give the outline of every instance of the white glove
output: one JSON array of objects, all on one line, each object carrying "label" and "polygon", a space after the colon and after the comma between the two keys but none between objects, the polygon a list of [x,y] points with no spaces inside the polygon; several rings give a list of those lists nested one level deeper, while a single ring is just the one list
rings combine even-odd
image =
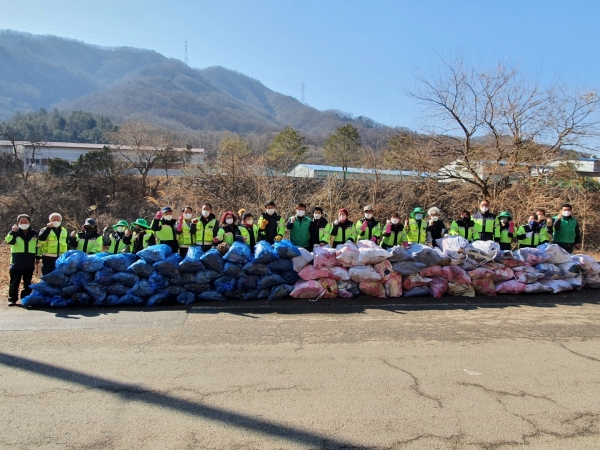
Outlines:
[{"label": "white glove", "polygon": [[528,232],[527,234],[526,232],[526,237],[528,238],[533,236],[533,232]]},{"label": "white glove", "polygon": [[16,232],[20,229],[19,228],[16,224],[12,226],[12,231],[14,232]]},{"label": "white glove", "polygon": [[337,226],[339,223],[340,222],[336,219],[337,220],[334,220],[333,224]]},{"label": "white glove", "polygon": [[295,222],[296,218],[297,217],[293,216],[291,217],[290,218],[290,222],[293,223]]},{"label": "white glove", "polygon": [[72,231],[70,234],[71,237],[74,238],[75,238],[77,234],[76,231]]}]

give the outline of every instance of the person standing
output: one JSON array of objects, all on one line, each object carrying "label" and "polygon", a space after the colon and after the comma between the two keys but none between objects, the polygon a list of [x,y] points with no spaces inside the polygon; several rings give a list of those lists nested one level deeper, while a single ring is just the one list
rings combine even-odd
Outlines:
[{"label": "person standing", "polygon": [[549,237],[545,217],[542,221],[538,221],[538,214],[530,214],[527,224],[520,226],[517,232],[517,238],[519,241],[519,248],[537,247],[539,245],[549,242]]},{"label": "person standing", "polygon": [[254,253],[255,246],[258,241],[258,226],[254,222],[253,216],[250,212],[246,212],[245,209],[241,209],[237,212],[241,216],[242,224],[238,227],[241,236],[244,242],[250,246],[251,253]]},{"label": "person standing", "polygon": [[186,256],[189,248],[195,241],[194,233],[196,228],[192,222],[193,212],[192,208],[189,205],[182,209],[182,212],[176,223],[176,229],[179,253],[182,257]]},{"label": "person standing", "polygon": [[136,254],[140,251],[148,247],[156,244],[156,240],[154,234],[150,229],[150,227],[147,222],[144,218],[138,218],[135,222],[131,223],[134,230],[132,244],[132,253]]},{"label": "person standing", "polygon": [[578,222],[572,215],[572,208],[571,204],[566,203],[561,206],[561,212],[554,218],[553,223],[554,230],[553,237],[553,242],[572,254],[574,249],[579,249],[581,245],[581,235]]},{"label": "person standing", "polygon": [[190,231],[192,235],[195,235],[195,244],[201,246],[203,252],[206,252],[212,248],[214,244],[213,240],[215,239],[218,231],[218,222],[216,217],[213,213],[211,204],[205,203],[202,207],[202,212],[199,218],[192,220],[192,227]]},{"label": "person standing", "polygon": [[310,252],[316,246],[323,246],[329,244],[331,233],[331,225],[325,217],[323,217],[323,209],[318,206],[313,209],[313,218],[310,224],[309,230],[310,236]]},{"label": "person standing", "polygon": [[423,218],[424,214],[424,210],[420,207],[416,207],[410,215],[410,217],[406,219],[405,224],[405,228],[407,236],[408,243],[411,244],[417,243],[418,244],[424,244],[428,242],[427,223]]},{"label": "person standing", "polygon": [[373,242],[378,243],[381,237],[382,233],[381,225],[379,221],[374,218],[373,213],[373,207],[369,205],[364,207],[363,211],[364,213],[364,218],[359,220],[356,222],[357,238],[359,240],[370,240]]},{"label": "person standing", "polygon": [[480,211],[474,214],[473,218],[474,226],[474,230],[479,237],[474,240],[483,240],[487,241],[494,240],[495,234],[495,230],[498,225],[498,221],[496,215],[490,212],[489,209],[490,204],[488,200],[482,200],[480,204]]},{"label": "person standing", "polygon": [[259,241],[265,240],[271,244],[281,241],[286,230],[285,219],[276,213],[276,204],[272,201],[270,201],[265,204],[265,212],[260,216],[258,221],[259,229]]},{"label": "person standing", "polygon": [[157,212],[155,217],[152,221],[151,228],[154,233],[159,244],[164,244],[172,248],[173,253],[178,253],[178,244],[176,236],[176,221],[173,217],[172,207],[166,206]]},{"label": "person standing", "polygon": [[460,215],[458,219],[452,222],[449,232],[450,236],[460,236],[464,238],[469,242],[473,242],[475,240],[479,240],[479,236],[478,232],[474,229],[474,222],[471,218],[471,213],[467,210],[463,210]]},{"label": "person standing", "polygon": [[398,213],[393,213],[390,219],[386,223],[386,228],[384,229],[381,247],[387,249],[399,245],[403,245],[404,247],[408,247],[408,242],[406,233],[404,229],[404,225],[400,221],[400,217]]},{"label": "person standing", "polygon": [[225,242],[229,245],[233,244],[235,240],[241,239],[240,231],[238,227],[235,223],[236,221],[236,217],[232,211],[227,211],[222,215],[217,236],[215,239],[215,243],[221,243]]},{"label": "person standing", "polygon": [[304,248],[311,252],[310,243],[311,240],[310,231],[311,220],[306,215],[306,205],[300,202],[296,206],[296,215],[289,218],[286,226],[290,233],[290,240],[295,246]]},{"label": "person standing", "polygon": [[498,216],[499,224],[495,228],[494,241],[499,243],[501,251],[502,250],[508,251],[512,250],[512,243],[515,231],[513,222],[510,213],[504,211]]},{"label": "person standing", "polygon": [[132,236],[127,221],[123,220],[119,220],[112,228],[113,232],[111,234],[109,226],[103,230],[105,235],[104,238],[104,244],[108,247],[107,252],[113,254],[124,253],[128,253],[131,249]]},{"label": "person standing", "polygon": [[[544,209],[538,208],[536,211],[536,219],[540,227],[541,228],[545,228],[549,240],[553,233],[553,221],[551,217],[547,217]],[[543,234],[540,230],[540,236]]]},{"label": "person standing", "polygon": [[448,235],[448,231],[444,223],[440,218],[440,209],[434,206],[428,210],[428,214],[429,218],[427,228],[428,239],[432,244],[433,246],[437,246],[437,239],[440,239],[445,236]]},{"label": "person standing", "polygon": [[103,250],[103,236],[99,233],[96,220],[92,218],[87,218],[85,221],[81,232],[72,231],[68,239],[69,246],[74,249],[81,251],[87,254],[92,254],[101,253]]},{"label": "person standing", "polygon": [[341,208],[338,212],[338,218],[334,221],[330,239],[332,240],[333,247],[346,243],[348,241],[355,243],[357,237],[355,228],[353,222],[348,219],[349,216],[347,208]]},{"label": "person standing", "polygon": [[39,262],[38,249],[38,231],[30,227],[31,217],[26,214],[20,214],[17,218],[17,222],[5,238],[5,242],[11,247],[11,262],[9,270],[10,279],[9,283],[8,302],[9,306],[14,306],[19,298],[19,288],[22,279],[23,287],[20,294],[21,299],[32,292],[30,287],[34,271]]},{"label": "person standing", "polygon": [[38,244],[40,250],[42,265],[41,271],[44,276],[53,271],[58,257],[68,250],[68,242],[67,244],[68,233],[66,228],[62,227],[62,216],[56,212],[49,215],[49,222],[45,227],[40,230],[38,237]]}]

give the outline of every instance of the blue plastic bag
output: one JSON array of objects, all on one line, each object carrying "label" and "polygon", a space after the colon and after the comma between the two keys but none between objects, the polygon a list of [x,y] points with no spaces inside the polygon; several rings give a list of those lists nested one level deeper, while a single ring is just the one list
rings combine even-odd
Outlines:
[{"label": "blue plastic bag", "polygon": [[88,306],[93,305],[94,301],[87,293],[83,292],[78,292],[71,297],[73,304]]},{"label": "blue plastic bag", "polygon": [[178,304],[188,305],[192,303],[196,300],[196,294],[192,292],[184,292],[179,295],[178,295],[176,300]]},{"label": "blue plastic bag", "polygon": [[222,275],[218,272],[211,270],[206,270],[204,271],[200,271],[196,273],[196,283],[203,284],[211,283],[213,281],[221,277]]},{"label": "blue plastic bag", "polygon": [[207,291],[198,295],[198,299],[202,301],[226,301],[227,299],[222,295],[217,292],[213,291]]},{"label": "blue plastic bag", "polygon": [[65,298],[70,298],[79,292],[83,289],[83,286],[71,285],[70,285],[63,288],[60,295]]},{"label": "blue plastic bag", "polygon": [[207,268],[215,271],[219,273],[223,272],[224,266],[224,261],[222,256],[218,249],[212,249],[202,255],[200,260]]},{"label": "blue plastic bag", "polygon": [[116,305],[123,306],[140,306],[144,305],[145,301],[143,298],[130,294],[126,294],[117,300]]},{"label": "blue plastic bag", "polygon": [[79,267],[88,256],[83,252],[75,250],[70,250],[57,257],[55,269],[67,275],[73,274]]},{"label": "blue plastic bag", "polygon": [[105,287],[100,285],[96,283],[89,283],[84,286],[85,292],[89,294],[91,298],[95,301],[103,302],[106,298],[106,292]]},{"label": "blue plastic bag", "polygon": [[281,284],[283,285],[276,286],[272,288],[268,297],[267,300],[270,301],[283,299],[289,297],[289,294],[293,291],[294,287],[290,285],[286,284]]},{"label": "blue plastic bag", "polygon": [[26,307],[45,307],[50,306],[51,300],[52,297],[48,297],[41,294],[37,292],[33,292],[33,293],[21,299],[21,304]]},{"label": "blue plastic bag", "polygon": [[51,307],[56,308],[63,308],[68,306],[72,303],[70,299],[67,299],[60,296],[53,296],[51,300],[50,305]]},{"label": "blue plastic bag", "polygon": [[255,245],[254,258],[254,262],[261,264],[267,264],[279,258],[279,257],[274,251],[273,246],[269,242],[265,241],[260,241]]},{"label": "blue plastic bag", "polygon": [[42,275],[41,280],[53,286],[58,288],[62,288],[66,286],[70,283],[69,277],[60,271],[55,270],[43,276]]},{"label": "blue plastic bag", "polygon": [[275,252],[280,258],[284,258],[289,259],[299,256],[301,256],[301,253],[297,247],[290,241],[285,239],[276,243],[273,247]]},{"label": "blue plastic bag", "polygon": [[223,275],[226,276],[230,277],[237,278],[243,274],[242,267],[242,265],[237,263],[227,262],[224,266]]},{"label": "blue plastic bag", "polygon": [[293,262],[289,259],[279,258],[281,259],[279,259],[268,264],[267,267],[274,273],[280,273],[292,270],[294,269]]},{"label": "blue plastic bag", "polygon": [[210,284],[209,284],[190,283],[192,284],[187,284],[183,286],[186,290],[195,294],[196,295],[207,291],[211,289]]},{"label": "blue plastic bag", "polygon": [[257,289],[246,293],[242,298],[242,300],[247,301],[265,299],[269,296],[271,290],[267,289]]},{"label": "blue plastic bag", "polygon": [[226,292],[233,291],[236,286],[236,279],[229,277],[222,277],[214,281],[213,285],[215,291],[222,294]]},{"label": "blue plastic bag", "polygon": [[142,259],[140,259],[132,264],[126,269],[125,273],[132,273],[142,278],[148,278],[154,270],[153,266]]},{"label": "blue plastic bag", "polygon": [[87,255],[86,259],[81,263],[80,269],[84,271],[93,273],[99,270],[103,267],[103,258],[110,255],[107,253],[101,253],[97,254]]},{"label": "blue plastic bag", "polygon": [[157,244],[159,245],[150,246],[143,250],[139,251],[136,255],[141,258],[148,263],[153,264],[157,262],[161,261],[165,259],[173,253],[171,247],[165,244]]},{"label": "blue plastic bag", "polygon": [[108,295],[103,299],[94,301],[93,306],[97,307],[114,306],[116,305],[119,299],[119,297],[115,295]]},{"label": "blue plastic bag", "polygon": [[120,253],[122,254],[111,255],[103,258],[103,263],[105,267],[109,267],[117,272],[121,272],[125,271],[128,267],[136,261],[136,256],[131,253]]},{"label": "blue plastic bag", "polygon": [[293,270],[285,272],[279,274],[285,281],[286,284],[291,285],[293,286],[300,278],[297,272]]},{"label": "blue plastic bag", "polygon": [[29,287],[36,292],[43,296],[48,297],[52,297],[61,294],[61,289],[51,285],[44,281],[41,282],[29,285]]},{"label": "blue plastic bag", "polygon": [[139,282],[139,277],[136,275],[132,273],[122,272],[118,272],[111,277],[113,281],[120,283],[128,287],[132,287],[137,283]]},{"label": "blue plastic bag", "polygon": [[110,295],[116,295],[120,297],[125,295],[128,291],[129,289],[130,288],[120,283],[114,282],[107,286],[106,287],[106,293]]},{"label": "blue plastic bag", "polygon": [[133,295],[139,297],[148,297],[156,293],[155,289],[151,287],[147,279],[141,279],[139,282],[127,291],[127,294]]},{"label": "blue plastic bag", "polygon": [[191,273],[185,272],[187,273],[182,273],[181,276],[180,280],[173,280],[172,279],[171,284],[176,284],[181,285],[197,283],[196,274],[197,273]]},{"label": "blue plastic bag", "polygon": [[169,291],[165,290],[165,291],[158,292],[150,297],[147,302],[147,306],[151,307],[165,304],[169,303],[172,297],[171,293]]},{"label": "blue plastic bag", "polygon": [[235,241],[230,248],[223,258],[227,261],[234,263],[243,264],[247,263],[250,259],[251,253],[249,245],[241,242]]},{"label": "blue plastic bag", "polygon": [[92,282],[94,280],[95,274],[87,272],[82,271],[78,271],[70,276],[70,284],[77,286],[81,290],[85,284]]},{"label": "blue plastic bag", "polygon": [[257,263],[256,260],[251,262],[244,265],[243,270],[246,274],[250,275],[263,276],[270,275],[272,272],[265,264]]},{"label": "blue plastic bag", "polygon": [[280,275],[276,274],[272,274],[261,278],[257,286],[259,290],[260,289],[267,289],[276,286],[280,285],[285,284],[285,281]]},{"label": "blue plastic bag", "polygon": [[193,246],[188,249],[187,254],[179,264],[179,270],[181,273],[192,272],[196,272],[200,270],[204,270],[206,268],[200,260],[200,258],[203,254],[202,248],[199,246]]},{"label": "blue plastic bag", "polygon": [[173,280],[180,280],[181,276],[178,268],[182,258],[178,253],[175,253],[170,256],[164,260],[158,262],[153,265],[155,271]]},{"label": "blue plastic bag", "polygon": [[151,275],[148,280],[149,286],[156,291],[161,291],[169,286],[170,282],[169,278],[155,271]]},{"label": "blue plastic bag", "polygon": [[246,275],[239,277],[237,281],[236,288],[243,291],[247,291],[256,290],[258,285],[259,277],[254,275]]},{"label": "blue plastic bag", "polygon": [[183,286],[175,285],[170,285],[166,290],[171,294],[172,298],[176,298],[179,295],[184,292],[186,292],[186,290]]},{"label": "blue plastic bag", "polygon": [[108,267],[103,267],[103,268],[96,272],[94,278],[94,282],[100,285],[106,286],[107,285],[111,283],[112,283],[112,277],[115,273],[116,272],[112,269]]}]

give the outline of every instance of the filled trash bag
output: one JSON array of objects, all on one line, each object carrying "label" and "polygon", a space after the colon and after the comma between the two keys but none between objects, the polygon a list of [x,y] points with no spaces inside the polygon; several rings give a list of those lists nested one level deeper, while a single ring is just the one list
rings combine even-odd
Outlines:
[{"label": "filled trash bag", "polygon": [[194,282],[201,284],[207,284],[221,277],[222,275],[218,272],[211,270],[206,270],[204,271],[200,271],[196,273],[196,281]]},{"label": "filled trash bag", "polygon": [[150,246],[138,252],[137,252],[136,256],[151,264],[161,261],[165,259],[173,253],[171,247],[165,244],[159,244],[157,245]]},{"label": "filled trash bag", "polygon": [[168,257],[164,260],[153,264],[155,271],[167,277],[172,280],[180,280],[181,276],[178,268],[182,258],[178,253],[174,253]]},{"label": "filled trash bag", "polygon": [[467,251],[469,257],[479,262],[485,262],[494,260],[500,249],[499,244],[493,241],[476,241],[471,243]]},{"label": "filled trash bag", "polygon": [[538,248],[546,253],[549,257],[547,262],[554,264],[558,264],[565,263],[571,261],[571,254],[556,244],[544,244],[538,247]]},{"label": "filled trash bag", "polygon": [[156,291],[161,291],[169,286],[170,282],[169,278],[155,271],[151,275],[148,280],[149,286]]},{"label": "filled trash bag", "polygon": [[381,276],[374,270],[372,266],[365,265],[361,266],[350,267],[349,272],[350,278],[354,281],[358,283],[373,281],[381,282]]},{"label": "filled trash bag", "polygon": [[[385,260],[372,266],[373,268],[380,276],[382,281],[387,281],[388,278],[398,273],[393,270],[392,264],[387,260]],[[332,272],[333,274],[333,269]]]},{"label": "filled trash bag", "polygon": [[359,263],[363,265],[370,265],[379,263],[391,257],[391,254],[387,251],[378,246],[377,244],[369,240],[360,240],[357,245],[359,252]]},{"label": "filled trash bag", "polygon": [[142,298],[148,297],[156,293],[156,290],[151,287],[147,279],[141,279],[140,281],[127,291],[127,293],[138,297],[144,297]]},{"label": "filled trash bag", "polygon": [[570,283],[564,280],[560,279],[548,279],[544,278],[539,281],[539,283],[551,288],[554,293],[558,293],[568,291],[573,289]]},{"label": "filled trash bag", "polygon": [[279,258],[278,254],[274,252],[273,246],[268,242],[263,240],[258,242],[255,246],[254,257],[253,261],[259,264],[267,264]]},{"label": "filled trash bag", "polygon": [[534,283],[526,284],[525,287],[525,293],[552,293],[553,289],[538,282],[532,282]]},{"label": "filled trash bag", "polygon": [[314,257],[312,253],[307,250],[303,248],[298,248],[301,254],[298,256],[291,259],[293,266],[294,271],[298,272],[305,266],[312,261]]},{"label": "filled trash bag", "polygon": [[185,305],[188,305],[196,301],[196,294],[192,292],[184,292],[179,295],[178,295],[176,299],[177,303]]},{"label": "filled trash bag", "polygon": [[236,288],[243,291],[249,291],[257,289],[258,282],[260,277],[253,275],[245,275],[239,277],[236,284]]},{"label": "filled trash bag", "polygon": [[258,263],[255,261],[251,261],[253,262],[248,263],[243,266],[243,270],[245,274],[251,275],[262,276],[266,276],[272,274],[271,270],[264,264]]},{"label": "filled trash bag", "polygon": [[[338,296],[347,296],[344,294],[348,293],[353,297],[358,297],[360,294],[359,284],[351,280],[346,281],[337,281],[338,291]],[[350,298],[352,297],[347,297]]]},{"label": "filled trash bag", "polygon": [[195,294],[196,295],[209,290],[211,289],[210,284],[204,284],[195,283],[191,284],[186,284],[183,286],[186,290]]},{"label": "filled trash bag", "polygon": [[339,292],[336,279],[321,279],[317,281],[324,287],[324,292],[322,296],[323,299],[327,299],[336,298]]},{"label": "filled trash bag", "polygon": [[83,287],[86,293],[88,293],[94,301],[103,301],[106,297],[107,293],[105,287],[99,284],[95,283],[88,283]]},{"label": "filled trash bag", "polygon": [[50,302],[50,306],[54,308],[63,308],[68,306],[72,303],[70,299],[68,299],[58,296],[56,296],[51,298]]},{"label": "filled trash bag", "polygon": [[391,255],[388,260],[391,263],[407,261],[412,261],[412,259],[408,252],[404,248],[403,246],[395,246],[386,250],[391,253]]},{"label": "filled trash bag", "polygon": [[251,253],[249,245],[239,241],[235,241],[231,246],[228,251],[224,256],[223,259],[230,262],[241,264],[246,264],[251,258]]},{"label": "filled trash bag", "polygon": [[571,286],[574,290],[577,290],[582,288],[585,284],[585,280],[582,274],[580,274],[574,277],[569,277],[565,279]]},{"label": "filled trash bag", "polygon": [[465,270],[460,267],[456,266],[444,266],[442,270],[443,270],[443,277],[447,279],[450,282],[462,284],[471,284],[471,280],[468,274]]},{"label": "filled trash bag", "polygon": [[442,266],[437,265],[431,266],[430,266],[423,269],[418,273],[423,277],[427,277],[438,276],[443,277],[443,270]]},{"label": "filled trash bag", "polygon": [[229,277],[238,278],[244,273],[242,269],[243,266],[241,264],[230,262],[226,262],[224,266],[223,275]]},{"label": "filled trash bag", "polygon": [[217,292],[223,294],[235,290],[237,280],[231,277],[224,276],[218,279],[213,282],[214,290]]},{"label": "filled trash bag", "polygon": [[416,252],[412,253],[412,257],[415,262],[419,262],[429,266],[437,265],[446,266],[451,264],[451,259],[446,255],[432,248],[426,247]]},{"label": "filled trash bag", "polygon": [[324,288],[318,281],[314,280],[309,280],[307,281],[299,281],[294,285],[294,289],[290,292],[290,296],[294,298],[315,298],[319,296],[324,292]]},{"label": "filled trash bag", "polygon": [[359,289],[362,294],[371,297],[386,298],[385,291],[382,281],[366,281],[359,283]]},{"label": "filled trash bag", "polygon": [[128,292],[129,289],[130,288],[120,283],[119,283],[114,282],[107,286],[106,287],[106,293],[110,295],[116,295],[120,297],[124,295]]},{"label": "filled trash bag", "polygon": [[542,263],[548,262],[551,256],[538,248],[521,248],[513,253],[516,258],[520,259],[533,266]]},{"label": "filled trash bag", "polygon": [[224,270],[224,261],[222,255],[218,249],[211,249],[205,253],[200,257],[200,261],[203,263],[206,268],[213,270],[220,273]]},{"label": "filled trash bag", "polygon": [[280,258],[280,259],[274,261],[266,265],[273,273],[280,273],[292,270],[294,270],[293,262],[289,259]]},{"label": "filled trash bag", "polygon": [[126,269],[125,273],[132,273],[142,278],[148,278],[154,270],[152,264],[148,263],[142,259],[140,259],[132,264]]},{"label": "filled trash bag", "polygon": [[171,284],[182,285],[182,286],[186,284],[196,283],[197,282],[196,273],[191,273],[187,272],[181,274],[181,278],[178,280],[171,280]]},{"label": "filled trash bag", "polygon": [[329,268],[321,268],[317,269],[312,265],[307,265],[298,273],[299,277],[305,280],[314,280],[322,278],[328,278],[332,276],[332,273]]},{"label": "filled trash bag", "polygon": [[130,294],[126,294],[124,295],[118,299],[116,305],[123,306],[142,306],[145,304],[145,300],[143,298]]},{"label": "filled trash bag", "polygon": [[461,264],[461,266],[464,270],[468,271],[473,270],[480,266],[481,263],[478,262],[471,258],[467,257]]},{"label": "filled trash bag", "polygon": [[580,265],[582,269],[582,273],[586,275],[596,274],[600,274],[600,264],[595,259],[587,255],[581,254],[579,255],[572,255],[571,258],[572,260]]},{"label": "filled trash bag", "polygon": [[114,295],[108,295],[104,298],[99,300],[94,301],[93,304],[94,307],[109,307],[117,305],[119,298],[118,296]]},{"label": "filled trash bag", "polygon": [[427,297],[431,296],[431,293],[429,288],[425,285],[426,286],[416,287],[410,290],[403,290],[403,294],[402,292],[403,297],[407,298],[416,297]]},{"label": "filled trash bag", "polygon": [[541,279],[544,278],[545,274],[536,270],[537,269],[527,266],[523,266],[514,269],[513,272],[517,281],[527,284],[531,284],[536,282]]},{"label": "filled trash bag", "polygon": [[281,276],[277,274],[271,274],[273,275],[268,275],[261,278],[258,283],[257,287],[260,291],[260,289],[267,289],[276,286],[280,285],[285,284],[285,280]]},{"label": "filled trash bag", "polygon": [[507,267],[500,267],[502,268],[497,268],[493,271],[492,280],[496,283],[497,283],[514,279],[515,276],[513,270]]},{"label": "filled trash bag", "polygon": [[446,292],[448,288],[448,281],[442,277],[435,276],[431,278],[431,282],[426,286],[428,286],[432,296],[435,298],[441,298]]},{"label": "filled trash bag", "polygon": [[594,274],[589,274],[584,276],[585,282],[587,287],[594,289],[599,289],[600,287],[600,274],[592,273]]},{"label": "filled trash bag", "polygon": [[103,261],[105,267],[109,267],[117,272],[121,272],[125,271],[128,267],[136,261],[136,256],[131,253],[120,253],[122,254],[110,255],[104,258]]},{"label": "filled trash bag", "polygon": [[510,280],[508,281],[504,281],[496,284],[496,294],[512,294],[514,295],[523,293],[526,289],[526,285],[515,280]]},{"label": "filled trash bag", "polygon": [[50,298],[57,295],[60,295],[62,289],[52,285],[44,281],[42,281],[37,283],[31,284],[29,287],[34,291],[42,295]]},{"label": "filled trash bag", "polygon": [[137,283],[139,282],[139,277],[136,275],[132,273],[122,272],[118,272],[111,277],[113,281],[120,283],[128,287],[132,287]]},{"label": "filled trash bag", "polygon": [[426,265],[422,263],[410,261],[404,261],[402,262],[397,262],[392,264],[393,270],[403,275],[407,275],[416,274],[426,267]]},{"label": "filled trash bag", "polygon": [[[331,278],[342,281],[349,280],[350,280],[349,270],[347,268],[341,267],[331,267],[327,269],[331,274]],[[319,277],[322,278],[328,278],[326,277]]]},{"label": "filled trash bag", "polygon": [[551,280],[557,280],[563,277],[562,273],[559,267],[553,264],[549,263],[543,263],[535,266],[535,269],[540,272],[544,273],[544,278]]},{"label": "filled trash bag", "polygon": [[74,273],[85,260],[88,256],[83,252],[75,250],[68,250],[68,251],[59,256],[56,261],[55,270],[63,273],[69,275]]},{"label": "filled trash bag", "polygon": [[179,264],[178,268],[181,273],[192,272],[196,272],[200,270],[204,270],[205,268],[204,264],[200,260],[200,259],[204,252],[200,246],[191,246],[188,250],[187,254]]},{"label": "filled trash bag", "polygon": [[418,287],[424,286],[430,283],[433,280],[430,278],[425,278],[417,274],[412,275],[406,276],[405,275],[403,283],[403,290],[409,290]]},{"label": "filled trash bag", "polygon": [[496,285],[493,280],[492,277],[493,272],[489,271],[491,275],[484,277],[472,278],[472,285],[477,295],[496,296]]},{"label": "filled trash bag", "polygon": [[30,295],[26,296],[21,299],[21,305],[28,307],[46,307],[50,306],[51,300],[52,297],[45,296],[39,293],[34,291]]},{"label": "filled trash bag", "polygon": [[286,284],[291,285],[293,286],[300,278],[298,274],[295,270],[291,270],[291,271],[284,272],[279,274],[284,280]]},{"label": "filled trash bag", "polygon": [[254,290],[246,293],[242,298],[243,301],[249,301],[256,300],[267,299],[270,294],[270,289],[263,289],[259,290]]},{"label": "filled trash bag", "polygon": [[71,296],[72,303],[78,305],[89,306],[93,304],[94,300],[87,293],[83,292],[79,292]]},{"label": "filled trash bag", "polygon": [[95,254],[87,255],[84,261],[80,264],[80,269],[84,271],[93,273],[99,270],[103,267],[103,258],[109,255],[108,253],[101,253]]},{"label": "filled trash bag", "polygon": [[351,243],[347,243],[345,244],[341,244],[336,247],[335,252],[336,258],[339,264],[347,268],[360,265],[362,264],[359,261],[360,254],[358,248],[355,244]]},{"label": "filled trash bag", "polygon": [[582,268],[580,264],[576,262],[572,261],[568,261],[568,262],[557,264],[561,271],[564,278],[569,278],[576,277],[582,273]]},{"label": "filled trash bag", "polygon": [[509,251],[500,250],[494,260],[495,262],[500,263],[510,268],[520,267],[524,265],[525,261],[516,256],[513,252]]},{"label": "filled trash bag", "polygon": [[213,291],[207,291],[198,295],[198,300],[205,301],[224,301],[228,300],[224,296],[217,292]]},{"label": "filled trash bag", "polygon": [[470,284],[464,284],[449,282],[448,287],[447,294],[449,295],[456,296],[475,297],[476,293],[472,285]]},{"label": "filled trash bag", "polygon": [[384,288],[386,297],[391,298],[397,298],[402,297],[402,275],[396,273],[396,274],[388,278],[384,283]]},{"label": "filled trash bag", "polygon": [[[87,272],[79,271],[70,276],[70,284],[77,286],[81,289],[85,284],[92,282],[95,278],[95,274]],[[103,270],[101,268],[99,272]]]},{"label": "filled trash bag", "polygon": [[337,259],[336,254],[336,250],[328,246],[322,247],[316,247],[313,252],[314,257],[313,261],[313,265],[316,269],[340,266],[341,264]]},{"label": "filled trash bag", "polygon": [[301,254],[298,248],[289,240],[284,239],[279,242],[276,242],[273,247],[274,252],[281,258],[291,259],[295,257],[300,256]]},{"label": "filled trash bag", "polygon": [[447,256],[456,261],[462,261],[467,258],[467,254],[469,246],[468,240],[460,236],[448,236],[440,239],[436,239],[436,243],[439,249]]},{"label": "filled trash bag", "polygon": [[164,290],[156,293],[149,297],[146,305],[150,307],[162,305],[169,303],[171,301],[172,295],[168,290]]},{"label": "filled trash bag", "polygon": [[266,301],[271,301],[284,299],[288,297],[293,290],[293,286],[286,284],[281,284],[283,285],[276,286],[272,288]]},{"label": "filled trash bag", "polygon": [[63,288],[62,289],[60,295],[65,298],[70,298],[84,288],[82,287],[84,286],[70,285]]},{"label": "filled trash bag", "polygon": [[58,288],[62,288],[71,282],[70,281],[69,277],[63,273],[55,270],[41,277],[41,281],[48,283],[48,284]]},{"label": "filled trash bag", "polygon": [[186,292],[186,290],[183,286],[170,284],[166,289],[171,295],[172,298],[174,299],[179,295],[184,292]]}]

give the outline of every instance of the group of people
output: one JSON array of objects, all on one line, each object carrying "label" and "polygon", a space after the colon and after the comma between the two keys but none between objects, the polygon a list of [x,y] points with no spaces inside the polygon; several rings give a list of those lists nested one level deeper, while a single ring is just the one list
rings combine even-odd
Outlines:
[{"label": "group of people", "polygon": [[237,215],[231,211],[224,212],[218,221],[209,202],[203,205],[200,215],[196,217],[191,207],[184,207],[177,219],[168,205],[159,210],[149,225],[145,218],[139,218],[130,224],[124,219],[100,232],[96,220],[87,218],[80,231],[69,232],[62,224],[62,216],[58,213],[52,213],[46,226],[39,231],[31,227],[31,216],[21,213],[5,240],[11,247],[10,282],[8,300],[12,306],[17,302],[21,280],[24,285],[21,298],[31,293],[30,286],[34,271],[40,262],[42,275],[52,272],[59,256],[71,248],[90,254],[103,252],[114,253],[129,252],[136,253],[151,245],[166,244],[184,257],[191,246],[200,246],[204,252],[219,245],[230,245],[237,241],[248,244],[252,252],[257,242],[264,240],[272,244],[282,240],[287,232],[293,244],[311,251],[317,246],[344,244],[349,241],[370,240],[387,249],[401,244],[406,247],[414,243],[436,246],[436,240],[448,235],[461,236],[471,242],[478,240],[492,240],[498,242],[502,250],[512,250],[515,240],[519,248],[536,246],[552,241],[571,253],[581,244],[581,235],[578,222],[572,215],[572,205],[564,204],[557,216],[549,218],[541,208],[530,215],[527,222],[517,227],[509,212],[491,213],[489,201],[483,200],[475,215],[465,209],[448,227],[440,217],[440,210],[434,206],[425,213],[423,208],[417,206],[403,222],[398,213],[393,213],[385,222],[375,219],[373,206],[364,206],[362,218],[352,222],[346,208],[338,209],[336,218],[331,222],[327,220],[321,207],[314,207],[310,218],[305,203],[297,203],[294,215],[288,218],[278,215],[274,201],[266,202],[264,211],[256,219],[252,213],[241,209]]}]

